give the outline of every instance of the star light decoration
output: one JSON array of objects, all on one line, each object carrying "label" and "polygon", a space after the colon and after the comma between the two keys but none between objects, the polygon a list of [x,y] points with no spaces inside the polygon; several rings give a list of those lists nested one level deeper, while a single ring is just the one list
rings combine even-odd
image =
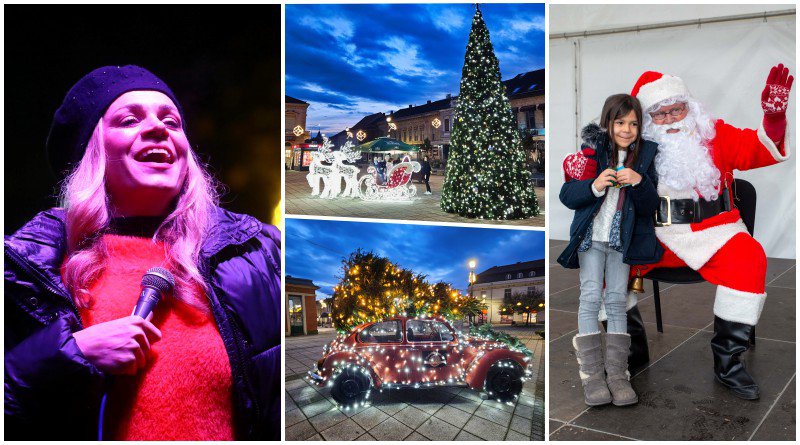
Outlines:
[{"label": "star light decoration", "polygon": [[363,141],[367,136],[366,132],[362,131],[364,130],[360,130],[356,133],[356,137],[359,141]]},{"label": "star light decoration", "polygon": [[389,122],[389,124],[388,125],[390,130],[397,130],[397,125],[393,122]]},{"label": "star light decoration", "polygon": [[[372,392],[380,381],[379,391],[403,388],[426,388],[446,386],[468,386],[469,377],[487,354],[497,349],[509,349],[508,345],[479,336],[457,333],[452,342],[414,342],[408,345],[401,343],[366,343],[354,341],[365,329],[370,328],[372,324],[357,326],[352,332],[342,332],[332,341],[323,347],[323,359],[313,365],[309,374],[320,377],[315,383],[308,375],[307,380],[322,386],[332,387],[341,373],[347,371],[361,374],[368,383],[364,399],[358,400],[352,405],[338,405],[341,410],[347,411],[369,405]],[[522,370],[521,383],[532,377],[532,355],[528,350],[522,360],[524,368],[516,361],[509,359],[499,359],[491,365],[489,371],[516,368]],[[425,349],[439,348],[446,363],[449,357],[447,348],[454,356],[449,366],[426,368]],[[434,321],[446,322],[442,319],[424,314],[407,320]],[[496,398],[497,402],[504,403],[484,382],[483,389],[488,398]],[[516,394],[512,399],[504,402],[512,406],[519,398]],[[346,358],[327,362],[326,357],[337,356]],[[332,368],[332,373],[327,373],[326,361]],[[398,324],[402,321],[395,319]]]},{"label": "star light decoration", "polygon": [[303,134],[304,130],[300,125],[296,125],[293,130],[293,134],[298,137]]},{"label": "star light decoration", "polygon": [[431,123],[432,126],[437,129],[441,126],[441,122],[439,118],[434,118]]},{"label": "star light decoration", "polygon": [[442,193],[441,206],[443,210],[471,218],[488,219],[519,219],[538,215],[539,207],[526,165],[525,156],[518,133],[516,121],[510,107],[501,79],[499,67],[481,11],[477,10],[473,18],[462,74],[459,97],[454,116],[450,151]]}]

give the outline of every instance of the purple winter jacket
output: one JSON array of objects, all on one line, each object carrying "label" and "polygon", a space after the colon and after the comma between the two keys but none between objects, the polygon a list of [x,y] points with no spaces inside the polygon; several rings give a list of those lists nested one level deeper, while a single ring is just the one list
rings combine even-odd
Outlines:
[{"label": "purple winter jacket", "polygon": [[[78,312],[60,277],[60,268],[66,251],[65,210],[55,208],[39,214],[14,234],[5,238],[5,399],[5,438],[11,440],[53,439],[58,440],[91,440],[96,438],[99,407],[105,384],[105,375],[87,361],[77,346],[72,333],[83,328]],[[230,360],[232,374],[234,427],[237,439],[279,440],[280,436],[281,327],[280,304],[280,233],[275,227],[261,223],[251,216],[237,214],[218,208],[201,253],[200,269],[206,279],[211,309]]]}]

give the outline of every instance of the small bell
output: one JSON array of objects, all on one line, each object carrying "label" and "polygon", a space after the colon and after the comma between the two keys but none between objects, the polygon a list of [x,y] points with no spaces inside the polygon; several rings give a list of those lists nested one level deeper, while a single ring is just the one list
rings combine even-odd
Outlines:
[{"label": "small bell", "polygon": [[643,279],[641,275],[641,270],[637,267],[636,276],[632,278],[629,284],[629,290],[634,293],[644,293],[644,288]]}]

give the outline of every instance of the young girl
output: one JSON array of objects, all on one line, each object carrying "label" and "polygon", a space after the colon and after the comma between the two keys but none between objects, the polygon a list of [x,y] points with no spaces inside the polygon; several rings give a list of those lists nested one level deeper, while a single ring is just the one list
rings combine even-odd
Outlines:
[{"label": "young girl", "polygon": [[[644,264],[656,262],[663,252],[655,237],[653,216],[659,204],[654,163],[657,144],[641,139],[639,126],[642,121],[642,109],[637,99],[627,94],[609,96],[603,107],[599,126],[592,123],[583,129],[581,151],[567,157],[564,163],[566,181],[559,194],[562,203],[576,212],[570,230],[570,243],[557,261],[566,268],[580,268],[581,291],[578,318],[579,332],[573,340],[580,369],[586,405],[593,406],[611,403],[621,406],[637,403],[638,398],[630,384],[627,361],[630,344],[626,320],[626,298],[630,264]],[[608,317],[605,362],[602,353],[598,317],[605,283],[605,309]]]}]

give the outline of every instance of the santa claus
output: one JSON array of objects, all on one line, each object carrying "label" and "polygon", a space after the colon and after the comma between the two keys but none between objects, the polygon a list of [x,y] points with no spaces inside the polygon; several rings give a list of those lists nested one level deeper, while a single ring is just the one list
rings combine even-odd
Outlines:
[{"label": "santa claus", "polygon": [[[654,268],[691,267],[706,280],[717,285],[714,307],[714,336],[711,342],[716,380],[726,386],[738,397],[751,400],[759,398],[759,388],[740,360],[739,355],[748,349],[750,334],[762,311],[766,299],[765,284],[767,261],[763,248],[748,232],[740,217],[739,211],[733,205],[733,171],[764,167],[788,160],[790,152],[786,139],[786,110],[793,78],[782,64],[771,69],[761,97],[764,116],[758,130],[736,128],[719,119],[713,119],[692,95],[680,77],[649,71],[640,76],[631,93],[641,101],[643,112],[643,136],[658,143],[658,153],[655,159],[661,205],[656,218],[656,234],[665,251],[660,263],[631,267],[631,273],[645,275]],[[630,329],[639,331],[641,324],[629,319]]]}]

